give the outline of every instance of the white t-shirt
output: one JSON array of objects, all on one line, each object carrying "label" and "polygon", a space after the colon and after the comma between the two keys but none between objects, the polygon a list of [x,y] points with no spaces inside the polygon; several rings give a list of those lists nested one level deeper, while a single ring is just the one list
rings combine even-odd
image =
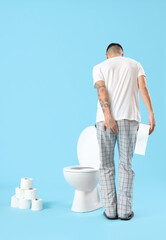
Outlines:
[{"label": "white t-shirt", "polygon": [[[111,113],[115,120],[125,119],[134,120],[140,122],[141,120],[139,104],[139,91],[137,78],[141,75],[145,75],[144,69],[140,63],[130,58],[122,56],[117,56],[108,59],[98,64],[93,67],[93,87],[96,81],[103,80],[105,84],[108,94],[110,103],[110,107]],[[96,122],[104,121],[105,119],[99,100],[98,99],[97,107]]]}]

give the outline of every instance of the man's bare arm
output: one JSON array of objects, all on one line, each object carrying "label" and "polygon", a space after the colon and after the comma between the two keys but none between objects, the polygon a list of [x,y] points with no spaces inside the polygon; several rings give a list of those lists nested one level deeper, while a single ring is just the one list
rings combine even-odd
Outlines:
[{"label": "man's bare arm", "polygon": [[105,83],[104,81],[97,81],[94,87],[97,88],[98,96],[99,101],[102,108],[105,119],[104,123],[103,124],[103,129],[104,131],[106,126],[110,131],[110,132],[114,134],[118,133],[118,128],[116,123],[111,113],[110,106],[109,98],[108,93],[106,88]]},{"label": "man's bare arm", "polygon": [[110,104],[108,94],[104,81],[98,81],[96,82],[94,87],[97,88],[98,96],[99,101],[103,111],[103,113],[105,117],[105,118],[110,117],[112,117],[110,109]]},{"label": "man's bare arm", "polygon": [[153,110],[151,98],[147,87],[146,81],[146,77],[143,75],[142,75],[138,77],[138,86],[140,90],[141,97],[147,109],[149,114],[153,113]]},{"label": "man's bare arm", "polygon": [[151,98],[147,87],[146,81],[146,77],[143,75],[142,75],[138,77],[138,86],[140,90],[141,97],[148,111],[149,115],[149,123],[151,126],[150,135],[153,132],[155,125],[154,113],[153,110]]}]

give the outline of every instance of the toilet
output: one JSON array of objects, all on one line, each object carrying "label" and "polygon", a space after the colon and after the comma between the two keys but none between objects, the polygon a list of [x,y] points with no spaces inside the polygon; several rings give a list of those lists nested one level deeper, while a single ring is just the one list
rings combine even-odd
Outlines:
[{"label": "toilet", "polygon": [[63,173],[64,177],[70,186],[72,186],[75,190],[73,202],[71,210],[75,212],[87,212],[96,210],[102,207],[100,188],[99,179],[99,166],[100,162],[99,157],[99,149],[96,132],[96,126],[89,126],[83,130],[79,137],[77,144],[77,149],[78,165],[70,166],[63,168]]}]

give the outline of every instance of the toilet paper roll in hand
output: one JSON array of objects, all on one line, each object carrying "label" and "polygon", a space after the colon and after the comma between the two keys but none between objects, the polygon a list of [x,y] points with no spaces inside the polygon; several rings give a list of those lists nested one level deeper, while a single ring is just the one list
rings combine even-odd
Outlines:
[{"label": "toilet paper roll in hand", "polygon": [[24,198],[20,198],[19,201],[19,208],[22,209],[29,209],[30,207],[30,200]]},{"label": "toilet paper roll in hand", "polygon": [[36,199],[32,200],[32,205],[31,209],[35,211],[43,210],[42,209],[42,199]]},{"label": "toilet paper roll in hand", "polygon": [[35,188],[30,188],[32,189],[28,189],[24,190],[24,195],[25,199],[27,199],[32,200],[37,198],[37,189]]},{"label": "toilet paper roll in hand", "polygon": [[24,198],[24,189],[20,188],[21,187],[16,187],[15,192],[16,197],[19,198]]},{"label": "toilet paper roll in hand", "polygon": [[33,179],[31,178],[21,178],[21,188],[23,189],[27,189],[32,188],[33,183]]},{"label": "toilet paper roll in hand", "polygon": [[149,135],[149,133],[150,125],[144,124],[139,124],[139,129],[138,129],[136,142],[135,149],[135,154],[145,155],[145,152],[146,148]]},{"label": "toilet paper roll in hand", "polygon": [[11,197],[11,207],[16,208],[20,207],[19,206],[19,200],[15,195]]}]

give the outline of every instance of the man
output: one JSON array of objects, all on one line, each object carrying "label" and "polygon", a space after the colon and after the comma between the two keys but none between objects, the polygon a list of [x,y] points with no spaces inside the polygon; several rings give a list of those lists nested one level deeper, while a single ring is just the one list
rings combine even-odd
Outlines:
[{"label": "man", "polygon": [[[144,103],[149,113],[149,122],[150,126],[149,135],[154,131],[155,121],[151,98],[149,94],[146,82],[146,76],[142,65],[138,62],[130,58],[124,57],[123,49],[121,45],[117,43],[112,43],[107,47],[106,54],[107,60],[104,61],[98,64],[93,67],[93,78],[94,88],[97,88],[98,96],[98,106],[96,118],[96,128],[100,154],[100,167],[99,169],[100,175],[101,193],[104,206],[104,215],[109,219],[114,219],[129,220],[134,216],[134,212],[132,211],[133,195],[133,184],[135,173],[132,168],[132,159],[134,151],[139,123],[141,121],[139,105],[139,90]],[[118,199],[116,194],[115,177],[114,152],[116,140],[117,141],[119,154],[119,174]]]}]

